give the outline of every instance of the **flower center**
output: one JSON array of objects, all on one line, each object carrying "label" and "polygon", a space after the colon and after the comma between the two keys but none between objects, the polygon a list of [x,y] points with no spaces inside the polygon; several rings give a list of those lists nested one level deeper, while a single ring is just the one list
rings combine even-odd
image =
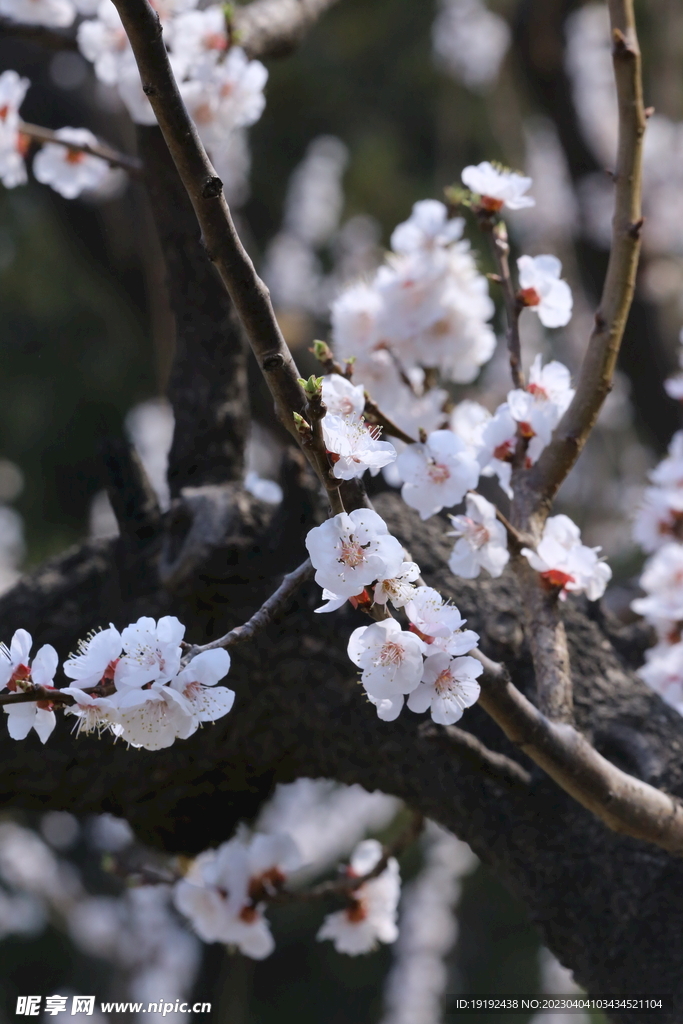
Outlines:
[{"label": "flower center", "polygon": [[355,539],[351,538],[342,543],[339,561],[348,567],[353,568],[357,567],[365,561],[365,554],[362,546]]},{"label": "flower center", "polygon": [[225,50],[227,47],[227,39],[221,32],[215,32],[204,35],[203,46],[208,50]]},{"label": "flower center", "polygon": [[564,589],[568,583],[575,581],[573,576],[558,569],[550,569],[550,570],[540,573],[541,578],[549,585],[553,587],[558,587]]},{"label": "flower center", "polygon": [[444,484],[450,477],[450,470],[445,465],[432,461],[428,467],[427,473],[431,481],[436,484]]},{"label": "flower center", "polygon": [[253,904],[261,902],[281,889],[287,879],[282,872],[276,865],[261,874],[250,879],[248,891],[249,897]]},{"label": "flower center", "polygon": [[442,671],[437,678],[434,684],[437,692],[440,696],[450,691],[454,682],[450,667]]},{"label": "flower center", "polygon": [[76,165],[82,162],[84,158],[85,154],[83,152],[71,149],[67,149],[65,158],[67,163],[74,165]]},{"label": "flower center", "polygon": [[495,448],[493,452],[493,457],[498,460],[503,462],[512,460],[513,450],[514,445],[512,440],[507,440]]},{"label": "flower center", "polygon": [[396,666],[401,664],[405,655],[404,647],[397,641],[389,640],[382,647],[380,651],[378,663],[382,666]]},{"label": "flower center", "polygon": [[483,524],[477,523],[469,517],[463,516],[462,518],[465,522],[466,527],[465,532],[468,540],[472,546],[478,549],[482,547],[489,542],[490,538],[489,531],[485,528]]},{"label": "flower center", "polygon": [[497,212],[504,206],[504,201],[505,200],[485,195],[481,195],[480,204],[483,209],[492,212]]},{"label": "flower center", "polygon": [[537,291],[532,287],[529,288],[521,289],[518,296],[524,306],[528,306],[532,307],[540,304],[541,298]]},{"label": "flower center", "polygon": [[351,906],[347,908],[346,913],[349,922],[356,925],[366,919],[368,911],[362,900],[353,898],[352,901]]},{"label": "flower center", "polygon": [[544,400],[548,400],[549,396],[547,390],[539,384],[533,383],[528,384],[527,392],[531,394],[540,399]]}]

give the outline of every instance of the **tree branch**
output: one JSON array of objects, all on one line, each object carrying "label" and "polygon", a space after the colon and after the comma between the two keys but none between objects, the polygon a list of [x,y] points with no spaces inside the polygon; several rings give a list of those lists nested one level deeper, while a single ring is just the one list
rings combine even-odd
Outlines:
[{"label": "tree branch", "polygon": [[492,253],[497,271],[497,280],[502,289],[507,321],[506,335],[513,386],[518,389],[525,388],[525,379],[521,361],[521,350],[519,330],[519,321],[521,308],[517,301],[509,267],[509,246],[506,226],[503,221],[494,222],[491,215],[484,210],[479,216],[480,225],[489,239]]},{"label": "tree branch", "polygon": [[167,340],[174,351],[173,363],[166,390],[174,412],[175,428],[169,457],[168,478],[172,498],[180,497],[182,489],[242,480],[250,413],[247,374],[247,344],[230,298],[200,242],[196,216],[158,127],[137,127],[137,146],[145,167],[145,183],[166,268],[167,291],[176,326],[175,337]]},{"label": "tree branch", "polygon": [[291,412],[305,413],[305,397],[298,382],[299,374],[276,319],[267,288],[258,275],[236,231],[220,180],[217,176],[180,95],[168,58],[158,17],[147,0],[116,0],[117,7],[133,49],[145,92],[152,106],[168,148],[192,203],[209,257],[214,263],[245,327],[253,351],[274,398],[279,417],[286,429],[298,440]]},{"label": "tree branch", "polygon": [[[306,397],[299,383],[300,375],[278,324],[266,285],[260,278],[236,231],[220,180],[217,176],[180,95],[164,44],[158,16],[146,0],[115,0],[134,53],[145,93],[149,98],[168,148],[194,209],[208,256],[216,266],[244,326],[253,352],[273,397],[277,414],[283,424],[296,440],[300,440],[292,414],[305,415]],[[354,482],[344,487],[344,505],[349,511],[364,504],[364,491]],[[305,453],[325,486],[318,462],[311,452]]]},{"label": "tree branch", "polygon": [[424,738],[438,742],[457,751],[464,760],[477,770],[509,786],[528,788],[531,782],[531,774],[517,762],[501,753],[489,749],[482,741],[472,734],[455,726],[439,727],[428,721],[420,727],[420,735]]},{"label": "tree branch", "polygon": [[97,157],[107,162],[110,166],[124,169],[130,176],[139,180],[142,176],[142,162],[136,158],[117,151],[105,144],[99,143],[92,145],[84,143],[75,143],[62,138],[53,130],[36,125],[20,121],[18,127],[19,132],[40,143],[50,143],[62,146],[73,152],[80,152]]},{"label": "tree branch", "polygon": [[279,587],[247,622],[231,630],[223,636],[204,645],[195,645],[189,648],[184,659],[186,663],[200,653],[220,648],[228,648],[251,639],[273,622],[285,608],[295,591],[307,580],[313,577],[314,570],[310,559],[306,559],[302,564],[285,576]]},{"label": "tree branch", "polygon": [[514,686],[504,665],[493,662],[479,651],[471,651],[484,667],[480,703],[515,745],[537,764],[569,794],[615,832],[652,843],[678,856],[683,856],[683,803],[660,790],[622,771],[596,751],[580,732],[570,725],[551,722]]},{"label": "tree branch", "polygon": [[616,190],[611,251],[601,300],[595,318],[595,324],[582,365],[574,398],[559,424],[552,440],[528,475],[527,488],[532,500],[547,507],[579,455],[596,420],[603,402],[611,388],[613,375],[633,295],[640,248],[640,233],[643,222],[641,208],[642,153],[646,122],[642,94],[641,63],[632,0],[608,0],[613,40],[613,57],[619,109],[619,136],[615,178]]},{"label": "tree branch", "polygon": [[246,6],[237,8],[232,18],[236,40],[252,59],[285,56],[299,45],[306,33],[323,13],[339,0],[255,0]]}]

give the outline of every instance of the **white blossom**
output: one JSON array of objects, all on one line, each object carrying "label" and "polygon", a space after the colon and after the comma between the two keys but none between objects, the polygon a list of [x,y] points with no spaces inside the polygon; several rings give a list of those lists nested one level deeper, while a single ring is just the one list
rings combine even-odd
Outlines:
[{"label": "white blossom", "polygon": [[375,286],[382,300],[378,318],[378,326],[381,337],[394,345],[411,362],[417,362],[417,338],[442,317],[442,300],[448,263],[447,254],[442,250],[428,252],[417,250],[406,254],[389,254],[386,264],[380,267],[375,278]]},{"label": "white blossom", "polygon": [[[379,340],[377,321],[382,302],[380,295],[370,284],[360,281],[344,289],[331,305],[331,318],[335,352],[340,360],[354,358],[358,360],[367,355],[375,348]],[[359,366],[354,366],[354,372],[362,372]],[[376,399],[373,389],[368,388]]]},{"label": "white blossom", "polygon": [[573,302],[571,290],[567,282],[560,278],[562,267],[561,261],[552,255],[540,255],[535,257],[523,256],[517,260],[521,298],[525,305],[537,313],[542,324],[550,328],[565,326],[571,318]]},{"label": "white blossom", "polygon": [[510,43],[511,35],[510,27],[504,18],[488,9],[483,0],[441,0],[440,11],[433,25],[432,39],[435,55],[446,70],[470,89],[484,91],[495,82],[503,58]]},{"label": "white blossom", "polygon": [[379,580],[374,588],[374,602],[380,604],[386,604],[389,600],[395,608],[402,608],[412,597],[415,589],[413,585],[420,575],[420,567],[416,562],[407,561],[402,564],[400,571],[395,577]]},{"label": "white blossom", "polygon": [[198,723],[214,721],[228,713],[234,704],[235,692],[226,687],[215,685],[228,674],[231,661],[229,653],[222,648],[199,653],[189,663],[170,683],[170,687],[178,691],[190,704],[194,717]]},{"label": "white blossom", "polygon": [[683,431],[677,431],[673,436],[668,448],[668,456],[659,463],[649,475],[653,483],[660,487],[667,488],[683,488]]},{"label": "white blossom", "polygon": [[487,425],[492,419],[491,413],[482,405],[475,401],[467,399],[455,405],[450,413],[449,427],[460,439],[464,441],[473,456],[477,457],[484,444],[484,432]]},{"label": "white blossom", "polygon": [[61,693],[68,694],[74,698],[76,704],[64,707],[64,714],[77,717],[76,730],[77,736],[82,732],[88,734],[94,732],[100,735],[105,731],[110,731],[117,736],[123,731],[119,721],[119,711],[114,702],[109,698],[93,696],[77,686],[71,686],[60,690]]},{"label": "white blossom", "polygon": [[439,201],[428,199],[414,203],[410,218],[396,227],[391,236],[390,244],[394,252],[405,254],[447,246],[461,238],[465,221],[461,218],[448,219],[447,207]]},{"label": "white blossom", "polygon": [[176,884],[174,891],[174,904],[189,920],[196,933],[206,942],[221,942],[236,946],[245,955],[255,959],[265,959],[272,951],[275,945],[264,915],[264,900],[281,889],[289,873],[299,867],[301,859],[296,845],[290,836],[257,834],[249,840],[244,833],[240,834],[214,851],[207,851],[199,856],[187,876]]},{"label": "white blossom", "polygon": [[683,714],[683,642],[659,644],[646,652],[646,663],[636,672],[649,688],[660,695],[668,704],[677,710],[679,714]]},{"label": "white blossom", "polygon": [[445,507],[451,507],[461,501],[467,491],[476,487],[479,477],[479,466],[464,442],[449,430],[438,430],[429,434],[426,443],[408,446],[398,457],[396,465],[403,482],[402,497],[409,506],[418,510],[422,520],[427,519]]},{"label": "white blossom", "polygon": [[554,429],[569,405],[574,395],[574,391],[571,387],[571,378],[569,369],[555,360],[543,366],[540,354],[535,357],[529,372],[529,382],[525,389],[516,389],[509,392],[507,398],[507,407],[512,417],[518,423],[522,435],[531,439],[528,451],[530,461],[535,462],[543,448],[549,443]]},{"label": "white blossom", "polygon": [[[84,191],[94,189],[101,185],[109,173],[109,164],[99,157],[55,143],[46,143],[38,152],[33,162],[33,172],[37,180],[52,187],[56,191],[67,199],[74,199]],[[97,145],[97,138],[88,129],[64,127],[54,132],[57,138],[80,145]]]},{"label": "white blossom", "polygon": [[70,0],[0,0],[0,15],[23,23],[38,24],[54,28],[62,28],[70,26],[73,22],[76,15],[76,9]]},{"label": "white blossom", "polygon": [[97,10],[97,17],[83,20],[77,29],[77,40],[80,51],[86,59],[93,63],[95,73],[98,79],[107,85],[116,85],[119,81],[124,66],[132,67],[135,63],[126,33],[116,8],[110,0],[101,0]]},{"label": "white blossom", "polygon": [[[4,645],[0,646],[0,688],[6,688],[13,692],[28,692],[34,687],[54,688],[54,678],[58,665],[58,654],[51,645],[43,645],[31,661],[30,656],[32,636],[21,628],[14,633],[9,650]],[[33,728],[44,745],[56,725],[55,715],[50,706],[40,707],[41,701],[7,705],[3,709],[8,718],[8,733],[15,740],[25,739]]]},{"label": "white blossom", "polygon": [[19,133],[19,108],[30,85],[29,79],[20,77],[15,70],[6,70],[0,76],[0,179],[6,188],[12,188],[27,182],[27,174],[24,160],[27,138]]},{"label": "white blossom", "polygon": [[322,429],[326,450],[331,454],[333,463],[333,475],[338,479],[349,480],[361,477],[368,468],[374,477],[381,469],[396,460],[396,451],[392,443],[379,440],[380,428],[369,426],[362,417],[340,416],[329,413],[322,419]]},{"label": "white blossom", "polygon": [[234,130],[251,126],[258,120],[265,106],[265,97],[263,92],[268,76],[267,70],[261,62],[248,59],[243,49],[235,45],[229,50],[224,60],[215,64],[204,77],[191,79],[180,86],[181,92],[204,143],[210,147],[214,143],[219,143]]},{"label": "white blossom", "polygon": [[14,136],[14,144],[6,144],[7,136],[3,134],[2,143],[0,147],[0,179],[5,188],[13,188],[25,184],[29,180],[24,159],[25,146],[23,141],[26,137],[15,131]]},{"label": "white blossom", "polygon": [[323,378],[322,389],[322,397],[328,413],[338,416],[359,418],[363,413],[365,406],[365,397],[363,385],[355,385],[348,379],[338,374],[334,373]]},{"label": "white blossom", "polygon": [[79,641],[78,653],[63,663],[63,670],[66,676],[76,681],[71,685],[84,689],[90,688],[105,680],[112,681],[119,658],[122,653],[122,642],[121,633],[111,624],[108,628],[95,633],[85,641]]},{"label": "white blossom", "polygon": [[483,477],[497,475],[501,489],[512,499],[511,485],[512,463],[517,443],[517,424],[510,411],[508,404],[504,403],[498,407],[494,415],[484,425],[481,436],[482,441],[478,459]]},{"label": "white blossom", "polygon": [[[318,940],[331,939],[337,951],[352,956],[370,952],[377,947],[378,942],[393,943],[398,936],[397,921],[397,910],[400,893],[400,878],[398,864],[395,858],[389,858],[385,871],[356,888],[349,898],[349,906],[345,909],[327,915],[318,933]],[[350,877],[360,878],[368,875],[379,862],[383,854],[381,845],[375,840],[370,839],[360,843],[354,852],[347,873]]]},{"label": "white blossom", "polygon": [[7,131],[15,132],[19,121],[19,109],[31,84],[29,79],[22,77],[14,70],[9,69],[0,74],[0,138]]},{"label": "white blossom", "polygon": [[683,489],[668,487],[650,487],[645,490],[643,502],[635,518],[633,532],[634,539],[646,552],[653,552],[673,539],[678,540],[683,532]]},{"label": "white blossom", "polygon": [[340,513],[308,532],[306,545],[316,571],[315,578],[319,585],[340,597],[350,597],[360,594],[366,586],[378,579],[396,576],[400,571],[403,561],[403,550],[398,541],[390,535],[387,526],[378,514],[372,510],[360,509],[349,513]]},{"label": "white blossom", "polygon": [[535,551],[523,547],[521,553],[549,586],[559,588],[562,598],[567,591],[578,593],[585,592],[589,600],[594,601],[602,596],[612,575],[610,567],[598,557],[599,548],[589,548],[581,543],[579,528],[565,514],[547,518],[541,539]]},{"label": "white blossom", "polygon": [[462,617],[457,607],[446,602],[438,591],[430,587],[417,587],[404,609],[415,631],[429,646],[428,654],[438,650],[445,651],[454,657],[465,654],[477,645],[479,637],[476,632],[462,629],[466,622]]},{"label": "white blossom", "polygon": [[683,621],[683,545],[671,541],[659,548],[646,564],[644,571],[640,579],[640,585],[646,593],[646,597],[636,598],[631,605],[635,612],[646,617],[656,628],[661,638],[666,639],[680,634],[680,625]]},{"label": "white blossom", "polygon": [[495,506],[480,495],[469,493],[466,499],[466,515],[450,516],[454,530],[450,535],[458,538],[448,562],[449,567],[454,574],[466,579],[475,579],[479,574],[482,567],[494,578],[500,577],[509,560],[506,531],[504,527],[497,519]]},{"label": "white blossom", "polygon": [[117,664],[115,672],[115,682],[117,689],[132,688],[140,688],[149,683],[165,683],[177,675],[180,668],[181,650],[180,644],[186,629],[175,616],[164,616],[156,622],[153,618],[142,616],[136,622],[126,627],[121,634],[124,653]]},{"label": "white blossom", "polygon": [[462,181],[471,191],[481,198],[481,204],[485,209],[495,212],[505,207],[514,210],[535,206],[535,199],[525,195],[532,183],[532,179],[503,168],[498,169],[489,162],[485,161],[477,165],[470,165],[462,170]]},{"label": "white blossom", "polygon": [[325,588],[323,588],[322,599],[326,603],[313,611],[316,613],[329,613],[337,610],[340,608],[347,602],[348,598],[344,596],[339,596]]},{"label": "white blossom", "polygon": [[396,619],[390,618],[366,626],[358,627],[351,635],[348,646],[348,654],[351,661],[362,669],[362,683],[369,695],[375,698],[383,699],[409,693],[419,684],[422,672],[422,653],[425,648],[423,641],[414,633],[402,630]]},{"label": "white blossom", "polygon": [[407,703],[410,710],[419,714],[430,709],[433,722],[443,725],[451,725],[460,719],[465,709],[473,705],[479,697],[480,687],[476,681],[483,671],[483,665],[473,657],[453,657],[446,653],[438,651],[425,659],[422,680],[419,686],[409,695]]},{"label": "white blossom", "polygon": [[152,750],[158,750],[171,746],[177,738],[186,739],[198,728],[198,720],[192,703],[174,688],[158,682],[145,689],[131,688],[117,691],[112,700],[118,710],[117,720],[121,728],[120,736],[132,746]]},{"label": "white blossom", "polygon": [[201,77],[205,76],[224,55],[229,45],[225,9],[218,3],[201,10],[191,10],[180,14],[171,21],[167,34],[178,67],[182,74]]}]

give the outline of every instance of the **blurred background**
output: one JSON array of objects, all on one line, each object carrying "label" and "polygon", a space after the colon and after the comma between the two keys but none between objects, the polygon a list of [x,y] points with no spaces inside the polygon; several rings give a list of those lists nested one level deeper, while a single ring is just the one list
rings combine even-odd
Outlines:
[{"label": "blurred background", "polygon": [[[607,263],[616,121],[606,5],[565,0],[339,0],[291,57],[269,63],[266,111],[246,137],[229,186],[244,241],[271,289],[286,336],[304,372],[316,369],[307,350],[314,338],[328,336],[328,305],[343,284],[378,265],[392,230],[421,198],[439,198],[467,164],[495,158],[534,177],[535,214],[509,218],[514,254],[555,252],[574,293],[574,315],[567,328],[548,332],[530,315],[522,319],[524,357],[556,357],[577,370]],[[134,844],[126,825],[106,816],[84,822],[53,813],[0,820],[0,1021],[13,1018],[17,994],[92,993],[103,999],[196,998],[214,1003],[213,1020],[234,1024],[432,1024],[445,1019],[445,993],[571,991],[572,980],[540,945],[537,932],[519,905],[461,843],[434,827],[403,858],[402,934],[396,946],[352,960],[314,941],[320,912],[310,906],[280,908],[273,917],[278,946],[271,959],[257,964],[200,944],[171,911],[166,886],[127,888],[111,864]],[[105,493],[100,440],[123,432],[133,439],[164,504],[168,499],[163,472],[174,423],[163,395],[173,351],[173,329],[164,287],[162,259],[142,188],[114,175],[105,191],[70,202],[38,183],[0,193],[0,590],[9,588],[21,572],[87,535],[106,538],[117,530]],[[625,619],[643,557],[631,538],[631,521],[651,469],[680,425],[680,406],[665,394],[662,381],[677,367],[683,308],[683,7],[674,0],[636,2],[645,66],[646,102],[655,108],[647,131],[642,262],[617,380],[585,453],[562,489],[558,506],[580,524],[587,544],[602,545],[616,576],[606,600]],[[89,64],[74,52],[47,54],[35,46],[0,37],[0,70],[12,67],[33,81],[21,112],[25,120],[45,126],[84,125],[122,150],[134,151],[134,129],[114,93],[95,81]],[[392,798],[303,779],[278,793],[264,813],[263,828],[291,828],[321,872],[330,871],[363,835],[390,835],[401,812]],[[274,502],[281,441],[263,396],[257,397],[249,457],[250,483]],[[456,390],[494,408],[509,388],[502,344],[476,384]],[[561,1024],[558,1017],[535,1017],[535,1024]],[[478,1015],[480,1024],[504,1019]]]}]

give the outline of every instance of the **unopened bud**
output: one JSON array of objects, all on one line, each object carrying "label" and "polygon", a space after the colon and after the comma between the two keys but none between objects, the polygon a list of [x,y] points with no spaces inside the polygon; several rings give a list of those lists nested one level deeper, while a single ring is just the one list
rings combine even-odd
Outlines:
[{"label": "unopened bud", "polygon": [[470,208],[473,204],[473,194],[470,190],[458,185],[449,186],[444,189],[445,196],[450,206],[457,207],[461,206]]},{"label": "unopened bud", "polygon": [[327,362],[333,359],[333,353],[329,346],[325,341],[319,340],[314,340],[313,345],[311,350],[316,358],[323,363]]},{"label": "unopened bud", "polygon": [[311,432],[311,428],[307,421],[297,412],[293,412],[293,417],[296,428],[299,433],[303,435],[307,434]]},{"label": "unopened bud", "polygon": [[316,377],[315,375],[311,375],[308,380],[298,378],[299,383],[308,396],[316,396],[320,394],[322,390],[323,377]]}]

